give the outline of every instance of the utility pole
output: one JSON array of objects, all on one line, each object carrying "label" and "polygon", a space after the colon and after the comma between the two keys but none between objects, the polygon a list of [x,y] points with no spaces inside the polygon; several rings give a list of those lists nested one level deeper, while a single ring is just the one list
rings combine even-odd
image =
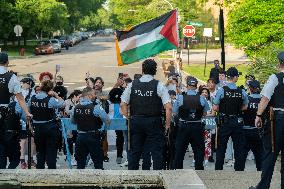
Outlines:
[{"label": "utility pole", "polygon": [[224,17],[223,6],[223,2],[220,6],[219,22],[220,39],[221,47],[221,63],[223,67],[223,69],[224,71],[226,67],[225,62],[225,45],[224,32],[225,34],[224,25]]}]

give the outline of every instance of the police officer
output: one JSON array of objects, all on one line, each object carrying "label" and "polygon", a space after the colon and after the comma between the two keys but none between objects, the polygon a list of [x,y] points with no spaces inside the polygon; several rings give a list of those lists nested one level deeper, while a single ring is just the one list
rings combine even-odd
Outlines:
[{"label": "police officer", "polygon": [[261,141],[259,129],[258,130],[255,126],[255,119],[258,106],[259,103],[261,98],[260,91],[260,85],[259,81],[255,80],[251,80],[247,83],[250,94],[248,98],[249,101],[247,109],[243,111],[244,126],[243,129],[244,139],[243,148],[242,153],[243,151],[242,164],[242,170],[244,170],[247,157],[249,151],[251,150],[254,154],[257,171],[261,171],[261,167],[263,151],[262,141]]},{"label": "police officer", "polygon": [[235,163],[234,168],[237,171],[241,171],[242,169],[241,165],[242,143],[243,142],[242,135],[243,130],[241,120],[240,118],[242,110],[246,108],[248,103],[248,98],[246,92],[240,88],[236,86],[236,82],[238,81],[239,73],[235,67],[231,67],[226,71],[228,81],[227,85],[220,88],[217,92],[216,97],[213,101],[213,109],[219,113],[221,124],[217,131],[218,141],[216,154],[216,158],[215,169],[218,170],[223,170],[224,159],[228,141],[228,140],[231,135],[233,142]]},{"label": "police officer", "polygon": [[45,161],[49,169],[56,169],[56,163],[57,151],[56,140],[58,136],[58,131],[56,122],[55,117],[56,119],[55,109],[64,107],[64,101],[56,92],[52,91],[53,87],[53,82],[49,80],[42,82],[40,88],[41,91],[37,94],[31,97],[29,104],[30,109],[33,115],[33,125],[35,128],[35,133],[34,140],[36,145],[37,157],[37,164],[36,169],[45,169]]},{"label": "police officer", "polygon": [[103,120],[107,126],[110,122],[108,116],[104,110],[100,105],[96,105],[92,102],[96,97],[95,91],[90,87],[86,87],[82,92],[82,97],[80,100],[79,104],[75,106],[74,110],[71,114],[71,119],[77,124],[78,130],[78,135],[76,143],[75,153],[75,157],[77,162],[77,169],[85,169],[87,157],[89,153],[94,163],[95,169],[103,169],[103,153],[101,145],[101,135],[99,131],[102,125]]},{"label": "police officer", "polygon": [[175,146],[176,150],[175,155],[175,169],[183,169],[183,162],[187,147],[191,143],[193,149],[195,162],[195,170],[203,170],[204,168],[203,164],[205,148],[204,139],[203,135],[204,131],[201,120],[202,116],[206,116],[206,112],[209,111],[209,106],[205,98],[199,95],[196,91],[198,82],[196,78],[189,76],[187,79],[187,88],[188,90],[186,95],[179,95],[174,105],[173,112],[178,114],[179,120]]},{"label": "police officer", "polygon": [[16,101],[12,102],[8,105],[8,110],[5,116],[3,127],[4,131],[4,135],[1,140],[2,140],[1,147],[1,156],[0,167],[1,169],[5,169],[7,165],[7,158],[9,158],[9,164],[8,169],[14,169],[19,165],[20,161],[20,150],[19,135],[21,128],[21,124],[20,119],[23,114],[22,110],[19,105]]},{"label": "police officer", "polygon": [[[284,119],[284,66],[284,52],[280,52],[277,57],[278,57],[280,63],[279,66],[279,73],[273,74],[270,76],[261,93],[262,97],[258,107],[257,115],[255,121],[256,127],[262,127],[262,119],[264,116],[265,110],[269,105],[273,108],[274,118],[271,118],[274,124],[265,129],[271,130],[271,126],[274,134],[270,136],[270,132],[264,132],[265,134],[263,138],[264,150],[264,154],[263,159],[261,180],[256,188],[259,189],[269,189],[271,180],[273,174],[275,163],[279,154],[279,152],[284,153],[284,142],[283,144],[284,136],[284,129],[283,125]],[[284,189],[284,160],[282,154],[281,165],[281,189]],[[274,144],[272,147],[272,139]]]},{"label": "police officer", "polygon": [[0,168],[5,168],[7,157],[5,152],[8,147],[9,149],[9,146],[5,145],[5,140],[4,142],[3,137],[5,134],[5,126],[4,121],[8,112],[8,108],[12,95],[13,97],[14,94],[18,101],[20,106],[28,117],[32,116],[29,112],[25,102],[25,100],[22,94],[21,93],[21,87],[16,75],[14,73],[8,72],[7,68],[9,63],[8,56],[5,52],[0,52],[0,126],[1,124],[0,133],[0,163],[2,166]]},{"label": "police officer", "polygon": [[143,76],[139,79],[135,79],[125,90],[122,96],[121,110],[124,116],[128,117],[128,105],[130,105],[130,143],[131,143],[129,155],[129,161],[128,170],[139,170],[139,162],[142,152],[146,153],[150,152],[153,160],[153,170],[159,170],[163,169],[163,152],[165,143],[164,136],[164,129],[162,125],[162,110],[163,104],[166,111],[166,128],[168,129],[170,126],[172,109],[171,102],[167,89],[162,83],[154,79],[154,75],[156,75],[157,69],[157,63],[152,59],[146,59],[142,65],[142,70]]}]

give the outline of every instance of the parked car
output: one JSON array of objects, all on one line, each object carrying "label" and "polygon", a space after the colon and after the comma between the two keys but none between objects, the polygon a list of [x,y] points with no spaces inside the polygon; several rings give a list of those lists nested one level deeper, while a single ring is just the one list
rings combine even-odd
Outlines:
[{"label": "parked car", "polygon": [[59,40],[57,39],[50,39],[51,42],[54,49],[54,52],[59,53],[61,52],[61,44]]},{"label": "parked car", "polygon": [[61,44],[61,48],[66,48],[68,50],[70,46],[73,46],[73,43],[69,36],[61,36],[59,39],[59,40]]},{"label": "parked car", "polygon": [[46,40],[48,41],[40,41],[36,47],[35,49],[35,53],[36,55],[45,54],[52,54],[54,53],[54,49],[50,40]]}]

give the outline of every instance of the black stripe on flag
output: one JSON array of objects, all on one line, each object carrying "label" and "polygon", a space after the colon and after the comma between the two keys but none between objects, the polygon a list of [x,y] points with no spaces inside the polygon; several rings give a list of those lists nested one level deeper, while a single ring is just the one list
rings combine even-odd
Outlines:
[{"label": "black stripe on flag", "polygon": [[128,38],[132,37],[136,35],[140,35],[146,33],[147,33],[153,30],[161,25],[164,25],[168,19],[172,14],[174,10],[171,11],[154,19],[140,24],[135,26],[128,31],[121,31],[117,30],[116,33],[118,41],[121,41]]}]

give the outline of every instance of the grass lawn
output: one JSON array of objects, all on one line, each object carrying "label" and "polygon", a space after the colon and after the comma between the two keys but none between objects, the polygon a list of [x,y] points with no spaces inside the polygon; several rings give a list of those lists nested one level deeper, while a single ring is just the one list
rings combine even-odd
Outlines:
[{"label": "grass lawn", "polygon": [[[184,71],[197,78],[206,82],[209,77],[211,68],[213,68],[214,65],[212,64],[207,64],[206,72],[204,77],[204,64],[192,64],[188,65],[184,63],[183,65],[184,69]],[[230,64],[225,67],[228,68],[232,66],[234,66],[239,70],[237,71],[242,72],[242,74],[239,78],[237,85],[244,85],[245,80],[245,76],[248,72],[248,70],[249,66],[245,64],[240,64],[236,65]]]},{"label": "grass lawn", "polygon": [[[22,40],[21,45],[20,47],[25,49],[25,56],[29,56],[34,55],[34,51],[36,44],[37,46],[38,41],[34,40],[29,40],[31,41],[27,41],[27,46],[25,46],[24,47],[23,42]],[[8,43],[7,47],[4,47],[0,45],[1,51],[4,51],[8,53],[10,57],[11,56],[19,56],[19,49],[17,45],[17,41],[15,45],[13,45],[10,43]]]}]

